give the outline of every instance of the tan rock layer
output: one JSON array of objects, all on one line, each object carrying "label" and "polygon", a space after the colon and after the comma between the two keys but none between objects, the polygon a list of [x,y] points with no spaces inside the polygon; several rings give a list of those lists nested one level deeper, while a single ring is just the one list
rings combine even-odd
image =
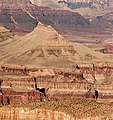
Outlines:
[{"label": "tan rock layer", "polygon": [[27,108],[16,108],[12,107],[8,108],[4,107],[2,108],[0,108],[0,114],[1,112],[0,117],[1,120],[6,120],[5,118],[7,118],[7,120],[12,120],[12,119],[15,120],[24,120],[22,119],[27,120],[32,120],[30,119],[35,120],[46,120],[44,119],[49,120],[74,120],[74,118],[72,116],[62,112],[52,111],[45,109],[36,109],[30,110]]}]

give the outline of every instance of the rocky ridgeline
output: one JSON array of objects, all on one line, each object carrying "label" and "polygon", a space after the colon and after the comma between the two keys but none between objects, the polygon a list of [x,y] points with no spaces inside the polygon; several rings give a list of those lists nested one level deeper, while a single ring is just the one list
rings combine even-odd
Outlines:
[{"label": "rocky ridgeline", "polygon": [[113,2],[111,1],[113,0],[46,0],[48,1],[44,0],[30,0],[31,2],[32,3],[38,6],[47,6],[53,8],[62,8],[63,9],[64,8],[65,10],[66,7],[72,9],[82,8],[87,7],[85,8],[92,7],[96,7],[98,9],[102,9],[106,8],[111,7]]},{"label": "rocky ridgeline", "polygon": [[[1,62],[12,63],[19,64],[24,66],[28,65],[37,67],[41,66],[39,67],[51,66],[61,68],[61,67],[66,68],[73,68],[73,66],[77,61],[81,61],[86,60],[86,61],[103,60],[105,56],[103,54],[93,51],[85,46],[78,43],[75,43],[73,44],[66,39],[60,34],[51,26],[50,25],[46,26],[39,22],[38,25],[33,31],[26,35],[14,41],[9,41],[9,39],[7,44],[4,43],[4,41],[1,45],[1,51],[2,51],[0,55]],[[22,49],[17,49],[17,48],[21,48]]]},{"label": "rocky ridgeline", "polygon": [[[70,12],[66,10],[53,10],[46,7],[39,7],[32,4],[30,2],[26,3],[27,2],[23,0],[23,2],[18,1],[13,3],[13,4],[6,1],[7,2],[1,2],[0,13],[0,22],[2,25],[7,27],[11,29],[26,30],[26,31],[33,30],[37,25],[38,21],[40,21],[45,24],[56,26],[58,25],[62,26],[80,26],[89,25],[89,22],[79,14],[77,13]],[[23,3],[25,4],[22,4]]]}]

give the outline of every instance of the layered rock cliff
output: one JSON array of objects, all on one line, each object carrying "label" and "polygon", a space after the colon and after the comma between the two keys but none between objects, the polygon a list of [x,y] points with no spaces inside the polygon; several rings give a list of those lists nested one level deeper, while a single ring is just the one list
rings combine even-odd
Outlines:
[{"label": "layered rock cliff", "polygon": [[11,4],[10,6],[5,6],[4,4],[2,8],[1,6],[0,17],[0,24],[13,29],[26,30],[33,30],[33,28],[37,26],[38,21],[40,21],[45,24],[50,24],[54,26],[84,26],[89,24],[90,23],[79,14],[78,13],[74,13],[64,10],[63,11],[59,10],[52,10],[48,8],[40,7],[35,6],[29,3],[30,4],[22,4],[24,5],[16,4],[18,5],[14,4],[15,5]]},{"label": "layered rock cliff", "polygon": [[[64,36],[70,40],[73,41],[77,41],[81,42],[85,41],[86,42],[87,40],[94,43],[97,43],[96,40],[103,41],[106,37],[107,36],[111,35],[111,30],[107,32],[107,28],[112,29],[112,19],[104,19],[104,18],[101,20],[95,19],[93,20],[92,18],[91,20],[89,15],[89,20],[87,19],[86,19],[78,13],[66,10],[52,9],[45,7],[39,7],[35,5],[28,1],[27,4],[24,0],[22,5],[21,3],[19,3],[23,1],[17,1],[17,3],[14,2],[14,0],[11,4],[6,2],[1,5],[0,10],[0,25],[5,26],[12,30],[16,30],[19,33],[26,33],[25,31],[29,32],[33,30],[37,25],[39,21],[40,21],[45,24],[50,25],[56,29],[58,31]],[[95,15],[92,9],[91,16],[96,16],[98,15],[96,11]],[[86,16],[88,15],[86,13],[89,13],[89,8],[87,11],[83,10],[81,11],[85,12],[85,17]],[[95,37],[93,37],[95,33],[98,34],[102,34],[100,35],[95,35]],[[81,31],[84,37],[85,38],[82,38],[81,33]],[[78,12],[82,13],[78,10],[77,12]],[[91,33],[91,34],[88,33],[92,32]],[[93,30],[93,35],[92,33]],[[88,34],[87,36],[85,35]]]},{"label": "layered rock cliff", "polygon": [[[65,99],[67,95],[72,97],[70,98],[81,97],[85,98],[85,94],[90,88],[93,89],[97,89],[99,92],[99,98],[103,99],[107,98],[105,99],[113,98],[113,92],[112,94],[113,87],[113,83],[112,78],[113,80],[113,73],[112,75],[113,69],[113,63],[107,62],[102,63],[100,62],[81,62],[74,66],[74,68],[53,68],[55,67],[50,68],[38,67],[39,68],[33,67],[27,67],[16,65],[12,65],[8,64],[4,65],[1,66],[0,75],[0,79],[4,81],[3,82],[1,85],[2,88],[5,89],[13,90],[17,92],[26,92],[30,91],[35,90],[35,81],[39,88],[43,88],[47,89],[47,94],[49,97],[49,99]],[[35,80],[34,82],[34,77],[32,76],[35,76]]]},{"label": "layered rock cliff", "polygon": [[[1,60],[4,61],[4,60],[10,63],[13,63],[25,65],[34,65],[43,67],[44,66],[48,66],[67,67],[72,67],[75,62],[85,60],[85,61],[90,60],[92,61],[97,60],[102,60],[104,59],[104,55],[100,53],[93,51],[86,47],[78,43],[75,43],[74,45],[58,33],[55,29],[50,26],[46,26],[40,23],[39,23],[37,27],[30,33],[22,37],[21,38],[11,42],[8,43],[10,44],[4,45],[4,41],[2,44],[1,42]],[[9,52],[10,50],[10,54]]]}]

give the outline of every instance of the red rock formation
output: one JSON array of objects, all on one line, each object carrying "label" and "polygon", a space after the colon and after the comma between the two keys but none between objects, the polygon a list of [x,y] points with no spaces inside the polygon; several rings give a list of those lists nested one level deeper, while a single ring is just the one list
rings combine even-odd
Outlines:
[{"label": "red rock formation", "polygon": [[[59,68],[49,68],[49,70],[46,69],[48,68],[31,68],[31,69],[26,67],[27,74],[29,74],[31,72],[37,72],[36,77],[35,77],[37,85],[39,88],[43,88],[47,89],[47,93],[51,100],[52,99],[61,98],[61,99],[66,98],[62,95],[67,95],[73,97],[82,96],[80,97],[85,97],[85,93],[90,89],[88,88],[97,89],[98,89],[99,93],[99,97],[102,98],[112,98],[113,96],[112,89],[113,91],[113,81],[112,83],[113,75],[113,63],[108,62],[104,63],[98,62],[89,63],[85,62],[87,63],[79,63],[77,64],[77,68],[75,68],[75,70]],[[2,72],[3,75],[0,78],[3,82],[1,84],[1,88],[5,90],[6,88],[9,89],[9,92],[4,92],[8,97],[10,93],[10,96],[13,102],[13,97],[16,97],[17,95],[17,99],[22,100],[23,99],[29,100],[25,98],[29,95],[29,99],[34,101],[39,97],[35,97],[40,94],[33,92],[35,89],[34,83],[35,85],[34,77],[17,72],[15,72],[19,70],[17,69],[18,67],[21,72],[21,70],[23,71],[24,66],[20,67],[15,65],[14,64],[12,68],[11,66],[11,71],[7,70],[9,71],[5,70],[3,72],[4,67],[10,69],[10,65],[8,66],[7,64],[7,67],[2,65],[0,73]],[[6,97],[4,97],[4,98],[6,102]],[[52,74],[48,74],[50,73],[50,70]],[[25,92],[25,94],[26,96],[24,96],[24,94]],[[24,93],[21,93],[23,91]],[[16,103],[15,100],[14,103]],[[24,104],[24,100],[23,101]]]},{"label": "red rock formation", "polygon": [[36,91],[22,92],[17,92],[12,89],[2,89],[2,94],[0,96],[0,105],[10,105],[23,104],[27,104],[31,102],[35,102],[33,101],[37,102],[35,101],[40,101],[40,94]]},{"label": "red rock formation", "polygon": [[[67,11],[68,10],[53,10],[46,7],[40,7],[30,4],[28,0],[18,0],[16,3],[15,1],[13,2],[11,1],[1,2],[0,13],[0,19],[2,24],[7,27],[12,29],[25,30],[33,30],[33,28],[37,26],[38,21],[41,21],[42,23],[51,25],[55,26],[59,25],[70,26],[77,26],[82,25],[80,26],[87,25],[90,23],[85,19],[80,15],[80,14]],[[25,17],[26,19],[26,20],[24,19]],[[7,22],[6,20],[7,18]]]}]

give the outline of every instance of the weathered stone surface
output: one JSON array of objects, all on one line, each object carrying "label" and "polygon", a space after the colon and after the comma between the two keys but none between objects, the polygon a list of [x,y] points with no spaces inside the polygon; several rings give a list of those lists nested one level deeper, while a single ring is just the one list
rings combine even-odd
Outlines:
[{"label": "weathered stone surface", "polygon": [[2,5],[0,8],[0,24],[1,24],[7,27],[12,29],[27,30],[33,30],[33,28],[37,26],[38,21],[40,21],[45,24],[50,24],[54,26],[68,26],[77,26],[81,25],[82,26],[86,25],[86,26],[90,23],[85,19],[80,15],[80,14],[67,11],[68,10],[54,10],[44,7],[40,7],[32,5],[32,4],[25,0],[21,1],[14,2],[10,1],[2,2],[1,1]]},{"label": "weathered stone surface", "polygon": [[17,36],[14,35],[10,30],[5,28],[5,27],[0,26],[0,42],[4,42],[6,40],[10,39],[11,40],[16,38]]},{"label": "weathered stone surface", "polygon": [[29,120],[33,119],[32,120],[38,119],[41,120],[39,119],[46,120],[44,119],[49,120],[74,120],[74,117],[65,113],[62,112],[52,111],[45,109],[36,109],[30,110],[27,108],[20,108],[22,107],[18,108],[12,108],[14,107],[10,108],[8,108],[2,107],[4,108],[0,108],[0,113],[1,111],[0,118],[0,119],[5,120],[4,117],[8,118],[7,119],[7,120],[11,120],[11,118],[15,119],[16,120],[16,119],[20,120],[24,120],[22,119],[26,120],[31,119]]},{"label": "weathered stone surface", "polygon": [[[107,62],[108,63],[101,63],[101,64],[97,62],[93,63],[86,63],[86,65],[81,63],[82,64],[78,63],[78,65],[79,69],[77,70],[68,69],[58,68],[48,68],[50,69],[44,68],[34,68],[30,69],[26,67],[26,69],[23,75],[23,69],[25,67],[19,67],[18,65],[19,69],[19,71],[22,71],[22,72],[16,73],[16,71],[18,71],[16,64],[15,66],[13,66],[10,70],[10,65],[7,72],[7,68],[3,67],[3,65],[2,65],[0,73],[3,75],[0,78],[3,82],[1,84],[2,89],[9,88],[7,89],[12,89],[16,92],[23,92],[21,91],[28,92],[34,90],[35,90],[35,84],[34,77],[31,76],[35,76],[37,86],[40,88],[45,88],[49,98],[53,99],[60,98],[58,99],[62,99],[66,98],[62,95],[73,95],[70,97],[85,97],[85,94],[90,88],[99,90],[99,98],[112,98],[113,96],[112,89],[113,91],[113,80],[112,82],[113,76],[113,71],[112,62],[111,65]],[[26,76],[24,75],[29,74]]]},{"label": "weathered stone surface", "polygon": [[[46,26],[39,22],[38,25],[33,31],[17,40],[11,42],[11,41],[5,45],[4,46],[4,42],[2,43],[1,44],[1,51],[2,51],[0,55],[1,62],[5,60],[6,63],[16,64],[25,66],[26,65],[41,67],[46,67],[44,66],[52,67],[56,67],[54,66],[61,68],[61,67],[66,68],[73,68],[78,61],[88,61],[103,60],[105,56],[102,54],[91,50],[85,46],[78,43],[75,43],[73,44],[66,39],[60,34],[51,26],[50,25]],[[26,68],[23,68],[23,73],[25,69]]]}]

